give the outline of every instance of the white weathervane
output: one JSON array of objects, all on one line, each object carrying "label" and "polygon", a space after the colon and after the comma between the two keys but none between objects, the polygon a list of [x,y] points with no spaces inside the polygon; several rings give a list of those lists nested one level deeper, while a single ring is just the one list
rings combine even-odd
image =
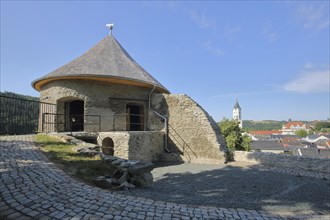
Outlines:
[{"label": "white weathervane", "polygon": [[106,24],[106,27],[110,30],[110,34],[108,35],[112,35],[112,31],[114,24],[112,23],[108,24]]}]

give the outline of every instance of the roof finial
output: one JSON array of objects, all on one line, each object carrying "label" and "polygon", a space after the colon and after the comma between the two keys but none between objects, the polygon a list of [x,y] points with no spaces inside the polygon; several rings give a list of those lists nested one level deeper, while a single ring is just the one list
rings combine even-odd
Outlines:
[{"label": "roof finial", "polygon": [[108,24],[106,24],[106,27],[109,28],[110,31],[109,35],[112,35],[112,31],[114,24],[112,23]]}]

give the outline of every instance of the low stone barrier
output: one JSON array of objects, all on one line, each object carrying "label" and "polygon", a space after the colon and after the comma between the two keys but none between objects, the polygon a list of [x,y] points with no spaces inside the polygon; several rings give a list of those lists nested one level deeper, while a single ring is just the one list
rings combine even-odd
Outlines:
[{"label": "low stone barrier", "polygon": [[103,146],[103,140],[107,139],[111,139],[113,143],[113,156],[130,160],[136,160],[140,161],[149,162],[158,161],[161,153],[164,151],[164,132],[160,131],[118,131],[114,132],[99,132],[98,135],[97,141],[100,146]]},{"label": "low stone barrier", "polygon": [[269,166],[297,169],[301,170],[330,174],[330,159],[324,158],[313,158],[297,156],[281,154],[268,153],[260,152],[255,152],[235,151],[234,157],[236,161],[240,161]]},{"label": "low stone barrier", "polygon": [[137,161],[122,159],[117,157],[101,154],[101,157],[105,164],[111,168],[115,169],[115,173],[110,176],[102,176],[96,177],[95,181],[96,185],[97,185],[103,188],[123,188],[125,189],[130,188],[134,188],[135,186],[142,187],[146,187],[152,185],[153,181],[153,177],[151,173],[154,167],[152,163]]},{"label": "low stone barrier", "polygon": [[105,165],[111,168],[116,171],[114,173],[108,176],[99,176],[94,179],[95,184],[100,187],[104,188],[119,189],[127,189],[137,187],[147,187],[153,184],[153,177],[151,172],[154,168],[153,163],[149,162],[144,162],[135,160],[131,160],[123,159],[118,157],[106,155],[101,152],[101,147],[95,144],[87,143],[74,137],[63,134],[53,133],[49,135],[51,135],[59,138],[68,143],[76,145],[73,149],[83,156],[91,156],[100,155],[101,159],[104,161]]}]

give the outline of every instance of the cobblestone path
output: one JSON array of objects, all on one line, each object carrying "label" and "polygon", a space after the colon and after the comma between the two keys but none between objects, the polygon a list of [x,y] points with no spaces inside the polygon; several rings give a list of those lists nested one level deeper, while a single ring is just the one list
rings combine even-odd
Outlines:
[{"label": "cobblestone path", "polygon": [[0,137],[0,206],[0,219],[55,219],[157,219],[266,219],[328,219],[330,216],[302,216],[293,218],[288,216],[270,214],[262,211],[239,209],[228,209],[217,207],[192,207],[187,204],[178,204],[152,200],[139,197],[126,196],[119,193],[111,192],[87,185],[72,178],[59,169],[52,163],[39,151],[35,145],[33,135],[22,135],[20,136],[4,136]]}]

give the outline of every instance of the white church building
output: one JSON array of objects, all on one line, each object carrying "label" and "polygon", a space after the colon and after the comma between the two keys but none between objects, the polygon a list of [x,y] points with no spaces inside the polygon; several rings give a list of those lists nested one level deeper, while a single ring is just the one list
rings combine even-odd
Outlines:
[{"label": "white church building", "polygon": [[237,99],[236,98],[236,102],[233,109],[233,119],[239,122],[239,127],[242,128],[243,126],[242,119],[241,108],[239,104]]}]

